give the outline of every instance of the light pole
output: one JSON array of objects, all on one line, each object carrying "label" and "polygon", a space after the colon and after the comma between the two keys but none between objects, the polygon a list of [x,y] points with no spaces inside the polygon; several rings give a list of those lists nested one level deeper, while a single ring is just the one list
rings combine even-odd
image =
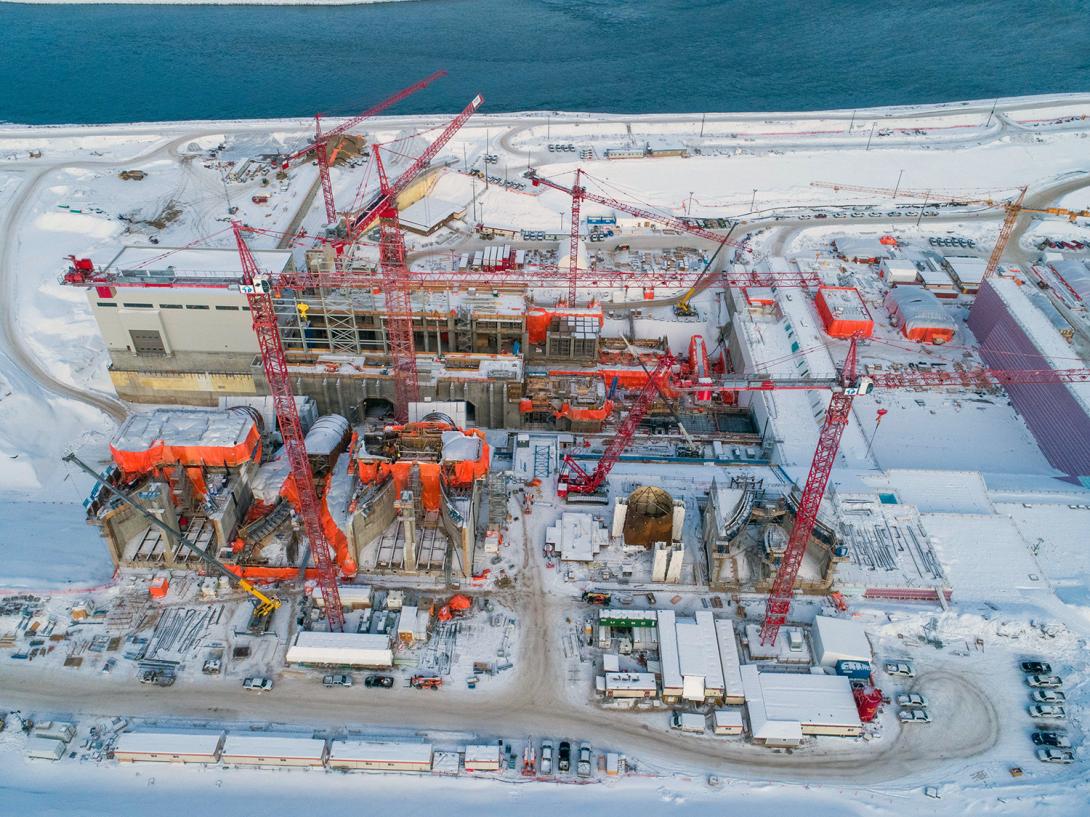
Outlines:
[{"label": "light pole", "polygon": [[873,122],[872,125],[865,150],[869,151],[873,137],[877,122]]},{"label": "light pole", "polygon": [[894,189],[894,194],[893,192],[894,199],[898,195],[900,184],[903,177],[904,170],[902,168],[899,173],[898,179]]},{"label": "light pole", "polygon": [[853,110],[849,126],[848,133],[850,135],[853,129],[857,111]]},{"label": "light pole", "polygon": [[751,205],[749,211],[750,213],[754,212],[755,208],[755,199],[758,189],[754,188],[752,191]]},{"label": "light pole", "polygon": [[686,214],[691,216],[691,207],[693,196],[695,191],[690,191],[687,207]]}]

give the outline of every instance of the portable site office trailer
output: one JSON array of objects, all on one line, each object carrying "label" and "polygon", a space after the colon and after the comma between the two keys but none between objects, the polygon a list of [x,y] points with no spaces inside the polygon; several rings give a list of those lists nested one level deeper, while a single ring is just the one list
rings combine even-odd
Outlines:
[{"label": "portable site office trailer", "polygon": [[321,767],[325,761],[326,744],[324,740],[298,737],[278,737],[255,734],[247,735],[230,735],[226,738],[221,755],[221,760],[225,765],[250,766],[298,767]]},{"label": "portable site office trailer", "polygon": [[114,749],[114,758],[120,762],[154,762],[211,764],[217,762],[224,737],[224,732],[192,733],[145,732],[126,732],[119,736]]},{"label": "portable site office trailer", "polygon": [[500,748],[498,744],[484,744],[482,745],[466,745],[464,755],[464,766],[466,772],[498,771],[500,767]]},{"label": "portable site office trailer", "polygon": [[374,771],[430,772],[432,768],[433,754],[432,744],[382,741],[350,741],[336,740],[331,743],[328,762],[329,768]]},{"label": "portable site office trailer", "polygon": [[713,732],[717,735],[739,735],[743,734],[743,720],[741,712],[737,710],[715,710],[713,714]]},{"label": "portable site office trailer", "polygon": [[61,759],[66,751],[66,744],[62,741],[40,736],[33,736],[28,739],[26,750],[26,757],[54,761]]},{"label": "portable site office trailer", "polygon": [[66,722],[56,721],[45,721],[37,723],[34,727],[33,732],[35,736],[66,742],[70,741],[75,736],[76,730],[74,724]]}]

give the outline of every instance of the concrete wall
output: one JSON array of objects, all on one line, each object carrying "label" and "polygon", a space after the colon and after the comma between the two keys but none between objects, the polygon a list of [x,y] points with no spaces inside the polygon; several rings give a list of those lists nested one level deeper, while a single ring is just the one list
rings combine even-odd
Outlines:
[{"label": "concrete wall", "polygon": [[361,506],[352,517],[350,531],[350,538],[355,551],[356,562],[362,565],[364,551],[391,523],[395,517],[393,480],[387,482],[374,498],[365,506]]}]

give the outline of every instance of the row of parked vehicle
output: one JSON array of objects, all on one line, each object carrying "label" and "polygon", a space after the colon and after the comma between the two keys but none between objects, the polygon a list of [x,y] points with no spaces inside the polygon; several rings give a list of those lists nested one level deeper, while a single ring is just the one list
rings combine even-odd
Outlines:
[{"label": "row of parked vehicle", "polygon": [[575,152],[577,147],[573,144],[565,144],[551,143],[547,145],[549,152]]},{"label": "row of parked vehicle", "polygon": [[928,239],[930,246],[954,247],[958,247],[971,249],[976,247],[976,241],[969,239],[965,239],[957,237],[940,237],[932,236]]},{"label": "row of parked vehicle", "polygon": [[[1052,668],[1049,663],[1038,660],[1021,661],[1021,668],[1031,689],[1030,696],[1032,702],[1028,708],[1029,715],[1037,720],[1066,721],[1065,694],[1060,688],[1063,683],[1060,677],[1052,673]],[[1043,762],[1065,764],[1074,762],[1074,753],[1071,748],[1070,739],[1062,732],[1053,730],[1032,732],[1031,739],[1035,746],[1038,759]]]},{"label": "row of parked vehicle", "polygon": [[[539,771],[541,775],[568,774],[572,769],[572,747],[570,742],[566,740],[560,741],[554,753],[554,743],[550,740],[542,740],[539,765]],[[576,775],[584,778],[592,776],[592,751],[589,744],[584,743],[579,746],[576,762]]]},{"label": "row of parked vehicle", "polygon": [[1075,240],[1060,240],[1046,239],[1038,245],[1038,249],[1050,249],[1079,250],[1085,249],[1088,245],[1083,242]]}]

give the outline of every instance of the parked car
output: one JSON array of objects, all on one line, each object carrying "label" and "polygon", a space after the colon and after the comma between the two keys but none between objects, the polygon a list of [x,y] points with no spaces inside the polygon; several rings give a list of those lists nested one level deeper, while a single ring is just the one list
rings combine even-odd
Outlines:
[{"label": "parked car", "polygon": [[117,659],[111,657],[104,663],[100,671],[105,674],[109,674],[113,670],[117,663]]},{"label": "parked car", "polygon": [[1029,714],[1035,718],[1054,720],[1066,720],[1066,711],[1064,707],[1058,704],[1032,704],[1028,709]]},{"label": "parked car", "polygon": [[1021,661],[1021,668],[1024,673],[1029,674],[1050,674],[1052,670],[1049,663],[1033,660]]},{"label": "parked car", "polygon": [[153,670],[145,670],[140,677],[140,683],[145,684],[153,684],[162,687],[168,687],[174,684],[176,677],[172,672]]},{"label": "parked car", "polygon": [[571,744],[567,741],[561,741],[558,748],[558,753],[557,768],[560,773],[565,773],[570,771],[571,763]]},{"label": "parked car", "polygon": [[372,674],[367,676],[364,681],[365,687],[370,688],[392,688],[394,684],[394,680],[392,676]]},{"label": "parked car", "polygon": [[1027,682],[1031,687],[1042,688],[1058,688],[1062,686],[1062,679],[1054,675],[1041,675],[1035,674],[1027,677]]},{"label": "parked car", "polygon": [[928,704],[927,699],[922,695],[918,693],[902,693],[897,695],[896,701],[898,705],[903,708],[926,708]]},{"label": "parked car", "polygon": [[323,685],[326,687],[333,687],[338,686],[347,687],[351,687],[353,683],[351,675],[345,674],[330,674],[323,677]]},{"label": "parked car", "polygon": [[243,682],[243,688],[247,690],[260,692],[269,691],[273,688],[273,682],[271,679],[262,677],[248,677]]},{"label": "parked car", "polygon": [[1074,760],[1074,754],[1071,750],[1051,748],[1039,748],[1036,753],[1039,760],[1043,762],[1066,764],[1071,764]]},{"label": "parked car", "polygon": [[910,678],[915,677],[915,672],[913,666],[906,662],[885,662],[884,669],[887,674],[893,676]]},{"label": "parked car", "polygon": [[585,743],[580,746],[578,756],[577,773],[579,777],[590,777],[592,771],[591,756],[591,749],[590,745]]},{"label": "parked car", "polygon": [[553,746],[552,741],[546,740],[541,743],[540,766],[539,764],[540,773],[546,775],[551,775],[553,770]]},{"label": "parked car", "polygon": [[903,709],[899,711],[898,716],[901,723],[931,723],[930,715],[926,709],[919,708],[917,709]]},{"label": "parked car", "polygon": [[1038,746],[1048,746],[1065,749],[1071,748],[1070,739],[1063,733],[1052,731],[1040,731],[1032,733],[1031,738],[1033,743]]},{"label": "parked car", "polygon": [[1031,698],[1034,702],[1043,703],[1064,703],[1066,699],[1065,694],[1061,691],[1055,689],[1045,688],[1032,690],[1031,694]]}]

